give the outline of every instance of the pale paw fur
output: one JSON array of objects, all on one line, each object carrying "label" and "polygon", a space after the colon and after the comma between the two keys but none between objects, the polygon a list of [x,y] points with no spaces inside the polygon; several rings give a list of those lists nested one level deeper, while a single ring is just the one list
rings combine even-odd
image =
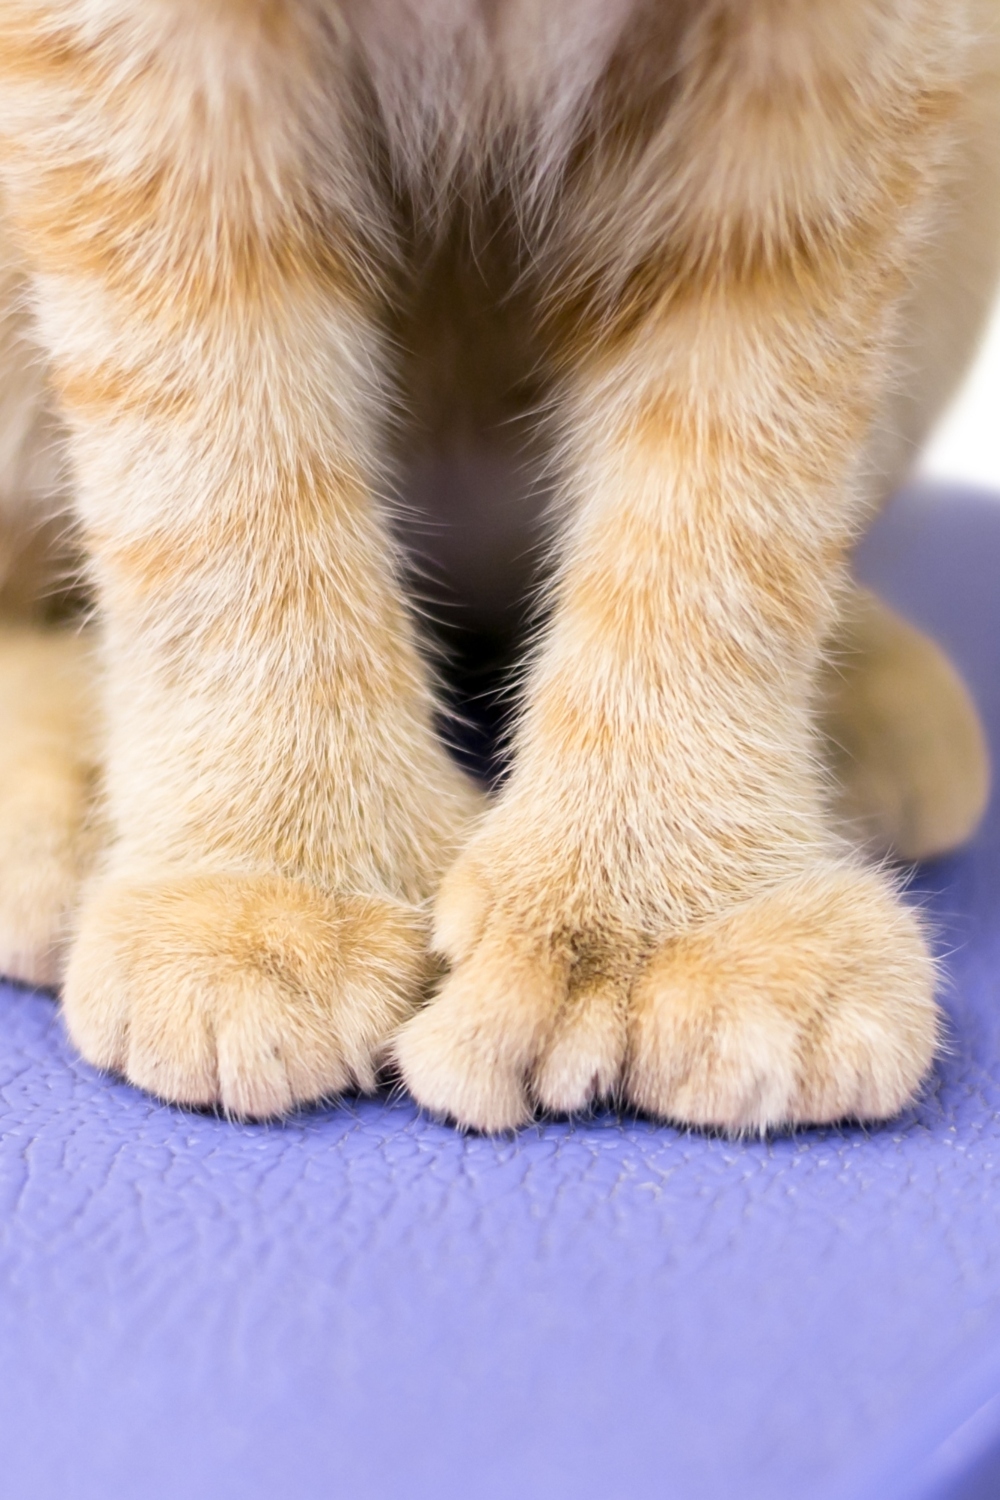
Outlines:
[{"label": "pale paw fur", "polygon": [[191,1106],[213,1106],[232,1116],[251,1119],[278,1118],[301,1104],[334,1096],[349,1088],[372,1089],[384,1040],[414,1006],[427,973],[425,920],[418,910],[383,896],[338,895],[280,876],[206,873],[104,880],[86,900],[65,981],[64,1008],[69,1035],[85,1059],[164,1099]]},{"label": "pale paw fur", "polygon": [[547,939],[490,905],[481,875],[461,860],[443,890],[438,933],[454,964],[439,998],[406,1024],[392,1043],[395,1060],[418,1103],[467,1127],[493,1132],[526,1123],[536,1107],[561,1113],[582,1110],[603,1099],[620,1099],[663,1119],[738,1133],[853,1118],[892,1117],[911,1099],[931,1065],[938,1037],[933,965],[918,920],[880,874],[835,863],[794,878],[690,932],[653,944],[636,932],[550,926]]},{"label": "pale paw fur", "polygon": [[86,644],[77,636],[60,632],[10,629],[0,637],[0,973],[9,978],[38,986],[55,986],[59,980],[80,886],[93,860],[100,837],[92,804],[97,780],[94,711]]}]

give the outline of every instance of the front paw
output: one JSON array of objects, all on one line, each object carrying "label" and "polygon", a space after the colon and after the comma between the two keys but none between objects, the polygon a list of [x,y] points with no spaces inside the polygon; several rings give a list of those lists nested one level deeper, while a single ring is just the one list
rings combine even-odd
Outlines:
[{"label": "front paw", "polygon": [[374,1085],[380,1047],[417,1001],[426,976],[426,924],[418,911],[382,896],[332,895],[307,884],[272,875],[244,876],[204,873],[136,880],[106,879],[85,903],[65,982],[64,1007],[69,1035],[86,1059],[167,1100],[193,1106],[216,1106],[229,1115],[253,1119],[278,1117],[303,1103]]},{"label": "front paw", "polygon": [[931,1066],[939,1037],[939,1016],[934,1002],[935,968],[915,913],[900,902],[890,883],[873,870],[831,864],[785,882],[699,929],[660,944],[643,966],[631,993],[629,1058],[624,1080],[625,1095],[638,1107],[661,1118],[738,1133],[847,1119],[875,1120],[893,1117],[911,1101]]},{"label": "front paw", "polygon": [[569,1113],[606,1098],[618,1098],[662,1119],[739,1133],[854,1117],[872,1119],[891,1117],[911,1099],[931,1064],[938,1036],[933,966],[917,919],[880,875],[851,865],[830,864],[790,879],[688,932],[654,941],[619,923],[537,920],[543,904],[522,905],[520,918],[493,897],[479,867],[467,856],[449,877],[443,891],[438,933],[454,967],[438,999],[404,1026],[392,1045],[394,1057],[418,1103],[465,1126],[492,1131],[518,1126],[536,1107]]}]

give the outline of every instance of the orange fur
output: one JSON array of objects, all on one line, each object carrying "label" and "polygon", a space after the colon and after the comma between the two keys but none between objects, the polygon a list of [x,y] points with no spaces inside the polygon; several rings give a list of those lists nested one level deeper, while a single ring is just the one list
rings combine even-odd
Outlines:
[{"label": "orange fur", "polygon": [[[907,330],[932,326],[920,270],[964,161],[996,127],[983,81],[1000,78],[994,0],[941,6],[932,0],[551,0],[429,0],[426,13],[392,0],[6,0],[0,11],[0,179],[8,222],[32,273],[38,331],[60,403],[101,629],[105,852],[82,905],[65,987],[68,1026],[87,1057],[169,1097],[262,1116],[372,1078],[381,1048],[423,995],[425,908],[471,827],[479,802],[437,740],[434,682],[421,656],[381,503],[401,368],[387,328],[407,265],[452,232],[459,198],[487,223],[507,206],[512,254],[505,279],[534,304],[553,421],[559,527],[549,625],[537,648],[517,731],[513,772],[441,888],[437,934],[453,965],[440,996],[395,1036],[393,1053],[417,1099],[469,1125],[501,1129],[540,1104],[566,1110],[618,1093],[659,1114],[738,1130],[896,1110],[920,1083],[934,1053],[933,972],[918,923],[847,845],[829,808],[818,712],[827,644],[841,626],[850,546],[872,505],[872,466],[909,442],[914,418],[892,395]],[[31,933],[14,913],[8,950],[55,953],[61,914]],[[78,805],[53,817],[71,843]]]}]

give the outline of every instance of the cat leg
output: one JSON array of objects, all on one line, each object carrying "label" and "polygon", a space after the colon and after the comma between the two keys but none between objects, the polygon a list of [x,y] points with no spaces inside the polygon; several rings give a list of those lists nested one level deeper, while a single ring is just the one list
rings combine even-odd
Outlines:
[{"label": "cat leg", "polygon": [[940,647],[867,591],[859,588],[849,592],[820,683],[820,721],[826,745],[826,758],[834,776],[834,806],[847,834],[873,851],[910,861],[930,858],[952,851],[972,836],[986,808],[990,783],[989,757],[984,733],[968,689]]},{"label": "cat leg", "polygon": [[[665,1119],[739,1132],[855,1117],[890,1117],[914,1096],[932,1061],[938,1030],[934,967],[919,920],[884,872],[865,865],[838,836],[827,811],[814,706],[818,671],[846,584],[845,561],[862,508],[856,474],[883,377],[886,341],[955,88],[951,28],[934,5],[720,3],[702,7],[684,44],[668,120],[606,221],[639,260],[631,268],[594,266],[580,296],[605,280],[607,300],[574,324],[563,407],[566,523],[550,625],[528,685],[509,781],[441,888],[436,939],[452,968],[438,999],[403,1027],[393,1047],[404,1078],[419,1102],[468,1126],[497,1130],[522,1123],[536,1105],[565,1112],[610,1095]],[[590,211],[600,240],[601,200]]]},{"label": "cat leg", "polygon": [[42,334],[69,428],[81,526],[97,591],[107,731],[105,782],[111,845],[83,903],[63,989],[67,1029],[86,1059],[168,1099],[263,1118],[373,1080],[380,1044],[420,995],[426,969],[424,903],[456,848],[475,799],[434,735],[434,702],[376,502],[387,381],[374,292],[376,257],[360,248],[378,213],[348,146],[350,89],[338,35],[319,6],[112,0],[84,10],[68,0],[11,0],[0,13],[0,164],[14,222],[35,271]]}]

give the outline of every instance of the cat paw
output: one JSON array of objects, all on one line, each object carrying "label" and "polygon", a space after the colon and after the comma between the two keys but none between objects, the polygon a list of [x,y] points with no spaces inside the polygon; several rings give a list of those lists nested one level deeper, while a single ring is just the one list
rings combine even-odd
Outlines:
[{"label": "cat paw", "polygon": [[893,1117],[911,1101],[932,1064],[939,1037],[939,1016],[934,1000],[936,971],[915,913],[900,902],[891,886],[877,872],[835,865],[785,883],[698,930],[662,943],[644,963],[632,990],[624,1094],[638,1109],[671,1121],[741,1133],[848,1119],[875,1120]]},{"label": "cat paw", "polygon": [[252,1119],[281,1117],[300,1104],[330,1097],[350,1088],[372,1089],[384,1040],[412,1009],[427,975],[425,920],[417,910],[384,897],[339,896],[278,876],[233,876],[205,873],[143,881],[115,879],[103,882],[85,904],[65,979],[64,1008],[69,1035],[85,1059],[166,1100],[190,1106],[214,1106],[231,1116]]},{"label": "cat paw", "polygon": [[692,931],[652,946],[638,936],[551,926],[545,941],[492,908],[485,884],[470,865],[462,860],[444,887],[438,934],[454,965],[438,999],[404,1025],[392,1044],[393,1057],[416,1100],[426,1108],[468,1127],[492,1132],[517,1127],[537,1108],[572,1113],[605,1098],[620,1098],[662,1119],[739,1133],[853,1118],[891,1117],[911,1099],[933,1060],[938,1034],[933,965],[917,920],[878,874],[838,865],[793,880]]}]

